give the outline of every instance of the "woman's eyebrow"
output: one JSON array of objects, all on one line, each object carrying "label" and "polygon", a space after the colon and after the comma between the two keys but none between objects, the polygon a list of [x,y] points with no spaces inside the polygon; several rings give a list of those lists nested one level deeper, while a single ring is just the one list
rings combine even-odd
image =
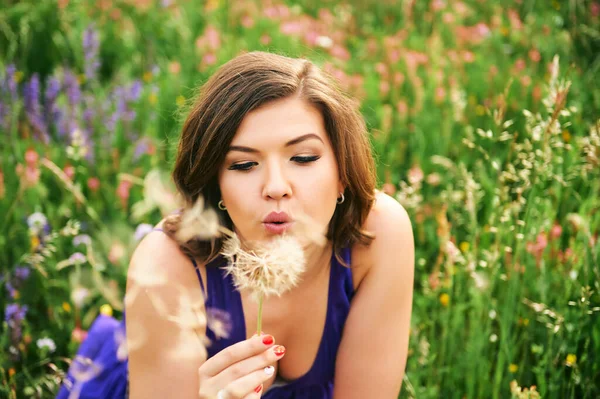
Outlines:
[{"label": "woman's eyebrow", "polygon": [[[317,134],[311,133],[307,133],[291,140],[286,143],[284,147],[288,147],[309,139],[317,139],[323,143],[323,141]],[[228,151],[237,151],[249,153],[260,153],[260,151],[251,147],[234,145],[235,146],[230,146]]]}]

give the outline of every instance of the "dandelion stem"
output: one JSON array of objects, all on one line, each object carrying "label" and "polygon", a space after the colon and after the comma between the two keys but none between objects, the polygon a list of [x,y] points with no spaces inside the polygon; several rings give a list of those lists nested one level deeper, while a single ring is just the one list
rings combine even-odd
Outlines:
[{"label": "dandelion stem", "polygon": [[263,305],[264,295],[261,294],[259,300],[258,310],[257,325],[257,335],[261,336],[262,324],[262,313]]}]

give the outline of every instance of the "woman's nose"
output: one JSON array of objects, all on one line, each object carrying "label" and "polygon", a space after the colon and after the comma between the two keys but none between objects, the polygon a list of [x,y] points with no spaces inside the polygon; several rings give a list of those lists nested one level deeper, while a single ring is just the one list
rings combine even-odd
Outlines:
[{"label": "woman's nose", "polygon": [[283,169],[280,165],[269,165],[266,169],[266,173],[263,191],[263,195],[267,198],[278,200],[284,197],[288,197],[292,194],[291,185]]}]

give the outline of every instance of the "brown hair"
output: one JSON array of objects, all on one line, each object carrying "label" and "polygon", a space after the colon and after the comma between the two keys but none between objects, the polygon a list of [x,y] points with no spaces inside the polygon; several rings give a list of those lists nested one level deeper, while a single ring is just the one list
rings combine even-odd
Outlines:
[{"label": "brown hair", "polygon": [[[326,131],[330,139],[337,162],[341,181],[344,188],[345,201],[337,206],[329,226],[327,238],[332,241],[335,255],[340,260],[340,250],[357,242],[367,245],[372,241],[373,235],[361,229],[374,201],[376,179],[374,162],[364,120],[354,102],[340,91],[334,81],[311,62],[304,59],[296,59],[265,52],[251,52],[240,55],[223,65],[201,88],[183,127],[172,177],[186,206],[191,206],[202,194],[206,205],[216,209],[221,196],[218,184],[218,172],[236,132],[246,114],[272,101],[296,95],[317,107],[324,117]],[[181,244],[182,249],[190,255],[207,262],[215,258],[221,248],[221,239],[216,239],[210,242],[194,240]],[[164,229],[172,237],[177,230],[180,219],[176,214],[165,220]],[[223,225],[231,229],[233,224],[227,213],[218,211]]]}]

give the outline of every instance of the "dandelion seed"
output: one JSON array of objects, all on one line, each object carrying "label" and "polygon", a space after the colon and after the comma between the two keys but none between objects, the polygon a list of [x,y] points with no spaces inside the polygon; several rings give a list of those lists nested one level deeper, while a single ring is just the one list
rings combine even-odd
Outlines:
[{"label": "dandelion seed", "polygon": [[300,280],[300,276],[304,271],[305,263],[304,252],[297,239],[287,235],[281,235],[262,245],[256,245],[249,251],[242,250],[239,238],[234,236],[225,241],[222,252],[229,263],[226,268],[227,274],[232,274],[236,287],[241,290],[250,290],[256,300],[261,296],[281,295],[297,285]]},{"label": "dandelion seed", "polygon": [[214,308],[208,308],[206,311],[207,326],[215,335],[219,339],[225,339],[229,338],[233,325],[231,315],[227,312],[220,309]]},{"label": "dandelion seed", "polygon": [[181,216],[181,220],[179,228],[175,236],[180,242],[187,242],[192,239],[196,238],[203,239],[208,239],[216,237],[220,235],[220,226],[218,216],[215,210],[211,208],[205,208],[204,199],[200,196],[192,208],[185,210]]}]

